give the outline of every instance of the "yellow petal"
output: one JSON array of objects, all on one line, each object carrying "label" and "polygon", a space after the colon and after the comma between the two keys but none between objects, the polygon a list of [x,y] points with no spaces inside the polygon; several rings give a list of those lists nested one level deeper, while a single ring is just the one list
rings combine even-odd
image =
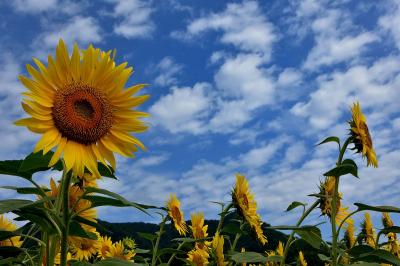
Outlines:
[{"label": "yellow petal", "polygon": [[60,157],[63,152],[67,142],[67,139],[65,138],[61,138],[60,142],[56,150],[49,163],[49,167],[50,167],[57,163]]},{"label": "yellow petal", "polygon": [[[47,146],[54,142],[59,136],[60,135],[57,129],[51,129],[43,134],[42,138],[39,140],[35,147],[33,152],[35,153],[39,151],[44,149]],[[45,155],[45,152],[44,153]]]}]

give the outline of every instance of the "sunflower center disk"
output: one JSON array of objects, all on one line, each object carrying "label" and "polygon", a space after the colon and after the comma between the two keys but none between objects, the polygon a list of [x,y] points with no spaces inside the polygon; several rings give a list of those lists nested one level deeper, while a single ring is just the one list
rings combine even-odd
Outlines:
[{"label": "sunflower center disk", "polygon": [[82,144],[88,145],[94,143],[109,132],[112,125],[112,110],[109,102],[103,93],[94,88],[86,85],[73,83],[62,89],[58,90],[55,96],[52,113],[54,124],[64,137]]}]

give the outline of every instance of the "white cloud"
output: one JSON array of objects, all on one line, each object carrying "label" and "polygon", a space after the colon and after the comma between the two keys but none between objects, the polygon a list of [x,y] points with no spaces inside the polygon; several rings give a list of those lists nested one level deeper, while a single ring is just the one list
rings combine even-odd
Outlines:
[{"label": "white cloud", "polygon": [[38,13],[51,10],[56,8],[59,1],[55,0],[15,0],[11,2],[13,3],[12,4],[15,9],[20,12],[33,13]]},{"label": "white cloud", "polygon": [[[368,67],[361,65],[354,66],[345,71],[338,71],[331,74],[322,75],[318,79],[318,89],[311,94],[309,100],[305,102],[299,102],[290,110],[293,114],[307,118],[314,129],[325,129],[334,124],[344,111],[348,111],[351,103],[355,101],[360,101],[364,109],[372,108],[375,110],[379,110],[380,114],[387,117],[391,114],[398,111],[398,105],[400,94],[397,92],[400,85],[400,62],[398,57],[390,56],[376,61],[372,66]],[[374,123],[384,122],[384,120],[378,120],[374,119]]]},{"label": "white cloud", "polygon": [[356,60],[365,50],[367,45],[378,40],[377,35],[371,32],[363,32],[355,34],[350,31],[355,28],[346,12],[338,9],[332,9],[321,13],[321,15],[312,23],[312,27],[315,37],[315,45],[309,53],[303,67],[308,70],[316,70],[321,66],[327,66],[351,60]]},{"label": "white cloud", "polygon": [[58,43],[58,42],[61,37],[70,48],[75,41],[80,45],[86,45],[90,43],[100,42],[102,40],[101,29],[98,23],[95,19],[91,17],[87,17],[75,16],[70,19],[66,22],[61,24],[53,25],[46,31],[41,34],[34,40],[33,45],[34,49],[41,53],[47,54],[49,50],[54,48]]},{"label": "white cloud", "polygon": [[244,51],[265,53],[263,54],[267,60],[270,56],[273,42],[277,39],[276,35],[274,32],[273,25],[269,23],[263,13],[261,12],[260,7],[256,1],[246,1],[242,3],[229,3],[224,11],[217,13],[213,13],[194,20],[187,27],[186,32],[174,32],[172,36],[185,39],[190,39],[197,35],[213,30],[214,31],[222,31],[223,33],[220,39],[221,42],[227,44],[231,44]]},{"label": "white cloud", "polygon": [[151,18],[151,14],[153,13],[153,9],[148,1],[136,0],[107,0],[115,5],[112,16],[116,18],[119,22],[114,25],[114,32],[118,35],[120,35],[128,39],[142,38],[146,38],[151,37],[155,29],[155,26]]},{"label": "white cloud", "polygon": [[150,107],[149,112],[154,119],[154,123],[162,125],[172,133],[187,132],[194,134],[198,134],[204,132],[206,129],[203,119],[208,115],[211,109],[212,105],[211,99],[208,95],[208,90],[210,89],[210,85],[206,83],[197,83],[192,87],[185,87],[181,88],[172,86],[170,94],[163,96],[155,103]]},{"label": "white cloud", "polygon": [[166,86],[175,85],[178,83],[178,79],[176,77],[181,71],[183,67],[182,65],[177,63],[170,57],[164,57],[154,68],[152,71],[154,71],[158,73],[158,75],[155,79],[154,81],[156,85],[162,86]]},{"label": "white cloud", "polygon": [[386,31],[391,33],[391,35],[394,40],[396,44],[398,49],[400,49],[400,29],[398,26],[400,23],[400,4],[396,1],[392,1],[390,7],[390,11],[385,15],[380,18],[378,23],[381,28]]}]

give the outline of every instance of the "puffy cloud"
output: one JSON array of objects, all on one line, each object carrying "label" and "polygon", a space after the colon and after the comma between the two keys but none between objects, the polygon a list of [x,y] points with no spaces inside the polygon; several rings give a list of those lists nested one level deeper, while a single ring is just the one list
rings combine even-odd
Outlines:
[{"label": "puffy cloud", "polygon": [[183,132],[188,132],[194,134],[202,133],[206,128],[203,119],[208,115],[212,105],[211,99],[208,95],[208,90],[210,89],[210,85],[206,83],[197,83],[192,87],[172,87],[170,94],[163,96],[155,103],[150,107],[149,111],[153,118],[155,123],[162,125],[170,131],[174,133]]},{"label": "puffy cloud", "polygon": [[246,1],[242,3],[234,3],[228,4],[225,10],[221,12],[209,14],[194,20],[188,25],[185,32],[174,32],[172,36],[185,39],[190,39],[197,35],[201,34],[208,31],[222,31],[221,42],[227,44],[231,44],[242,50],[252,52],[262,52],[266,58],[270,57],[272,47],[272,44],[277,38],[272,24],[268,22],[266,18],[259,8],[261,8],[256,1]]},{"label": "puffy cloud", "polygon": [[119,22],[114,25],[114,32],[118,35],[120,35],[128,39],[142,38],[146,38],[151,37],[155,29],[155,26],[151,18],[151,14],[153,13],[153,9],[148,1],[136,0],[107,0],[115,4],[114,10],[112,16],[116,18]]},{"label": "puffy cloud", "polygon": [[390,11],[385,15],[380,18],[378,23],[381,28],[390,33],[395,42],[398,49],[400,49],[400,29],[398,26],[400,23],[400,5],[397,1],[392,1],[390,7]]},{"label": "puffy cloud", "polygon": [[155,84],[161,86],[165,86],[176,85],[178,82],[176,75],[180,73],[183,67],[182,65],[177,63],[170,57],[164,57],[157,65],[153,66],[152,72],[154,72],[158,73],[158,76],[154,79]]},{"label": "puffy cloud", "polygon": [[33,13],[38,13],[54,9],[57,7],[58,1],[56,0],[14,0],[16,1],[12,1],[12,4],[15,9],[20,12]]}]

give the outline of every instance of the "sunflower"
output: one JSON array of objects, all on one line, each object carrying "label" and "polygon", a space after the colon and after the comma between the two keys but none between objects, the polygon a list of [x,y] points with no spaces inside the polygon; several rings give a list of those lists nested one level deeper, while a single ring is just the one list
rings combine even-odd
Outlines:
[{"label": "sunflower", "polygon": [[362,228],[361,234],[362,236],[362,240],[368,245],[372,247],[375,247],[375,236],[372,222],[370,214],[367,211],[365,214],[365,218],[361,226]]},{"label": "sunflower", "polygon": [[302,266],[307,266],[307,263],[302,252],[303,251],[299,251],[298,262],[299,265]]},{"label": "sunflower", "polygon": [[107,252],[109,252],[111,250],[112,242],[110,237],[106,236],[102,236],[99,238],[100,244],[100,246],[97,257],[105,259],[107,256]]},{"label": "sunflower", "polygon": [[[198,239],[206,238],[208,235],[207,231],[208,227],[208,225],[204,225],[204,214],[202,213],[195,213],[191,215],[191,225],[190,227],[192,232],[193,238]],[[200,248],[201,249],[210,244],[210,243],[206,241],[204,242],[196,242],[196,247]]]},{"label": "sunflower", "polygon": [[73,255],[73,258],[78,260],[81,261],[87,261],[91,258],[100,250],[101,250],[101,242],[99,233],[97,233],[94,229],[91,233],[95,233],[97,237],[97,239],[91,239],[79,237],[72,236],[68,237],[68,241],[70,245],[70,250]]},{"label": "sunflower", "polygon": [[354,103],[351,109],[352,116],[352,120],[350,122],[349,120],[350,128],[351,141],[355,146],[354,148],[357,152],[362,154],[362,156],[367,158],[367,166],[371,165],[374,167],[378,167],[378,161],[373,146],[372,141],[367,124],[366,123],[366,119],[364,115],[361,110],[360,104],[358,103]]},{"label": "sunflower", "polygon": [[196,266],[203,266],[208,265],[209,254],[208,254],[207,250],[201,248],[197,248],[196,246],[196,248],[188,252],[188,256],[187,260],[189,261]]},{"label": "sunflower", "polygon": [[168,215],[172,220],[176,229],[179,233],[181,235],[186,235],[187,229],[182,210],[180,208],[180,202],[177,198],[175,194],[170,194],[170,198],[167,202]]},{"label": "sunflower", "polygon": [[[13,232],[18,229],[17,228],[15,225],[2,214],[0,214],[0,231],[8,231]],[[22,243],[22,241],[20,241],[20,236],[15,236],[8,238],[0,241],[0,247],[8,246],[21,247]]]},{"label": "sunflower", "polygon": [[134,239],[128,237],[124,237],[122,241],[125,248],[125,249],[130,250],[134,250],[136,248],[136,244]]},{"label": "sunflower", "polygon": [[98,161],[106,164],[107,160],[115,170],[116,165],[113,151],[127,157],[133,157],[133,153],[139,148],[145,149],[142,143],[130,134],[144,131],[148,128],[139,118],[148,116],[148,114],[131,109],[143,103],[149,95],[131,96],[146,85],[136,85],[125,89],[125,85],[132,72],[132,67],[126,68],[127,62],[117,66],[110,52],[103,52],[91,45],[85,50],[80,51],[75,43],[71,57],[64,43],[61,39],[56,49],[55,60],[50,54],[47,67],[37,59],[33,59],[38,69],[28,64],[27,69],[31,77],[20,76],[21,83],[29,90],[22,94],[26,97],[22,103],[22,107],[31,117],[18,120],[15,124],[21,126],[25,126],[33,132],[43,134],[34,148],[34,152],[43,151],[43,155],[56,148],[48,166],[53,166],[63,154],[67,172],[72,169],[75,176],[83,176],[85,168],[97,177],[101,177],[96,166]]},{"label": "sunflower", "polygon": [[129,250],[125,250],[122,240],[117,242],[112,244],[109,251],[106,252],[106,256],[108,257],[117,258],[124,260],[131,261],[136,254],[133,251]]},{"label": "sunflower", "polygon": [[[325,181],[320,183],[320,190],[319,194],[321,195],[320,203],[319,207],[321,210],[322,215],[326,215],[330,218],[332,213],[332,209],[333,197],[335,185],[335,180],[336,178],[332,176],[328,176],[330,177],[326,177]],[[339,225],[348,214],[348,207],[342,207],[341,204],[341,195],[339,192],[339,197],[337,198],[336,207],[336,211],[335,222]],[[346,220],[347,224],[351,222],[353,220]]]},{"label": "sunflower", "polygon": [[224,255],[223,251],[224,243],[224,237],[219,235],[219,233],[217,232],[214,237],[212,243],[212,248],[214,252],[214,254],[216,258],[217,266],[225,266],[229,263],[224,261]]},{"label": "sunflower", "polygon": [[267,238],[264,236],[263,231],[261,226],[262,224],[261,218],[259,214],[257,214],[257,204],[254,199],[254,195],[250,191],[248,182],[244,176],[236,173],[236,183],[234,188],[232,192],[232,201],[238,213],[250,226],[255,233],[258,239],[263,245],[267,243]]},{"label": "sunflower", "polygon": [[382,215],[382,223],[385,229],[389,228],[394,226],[393,220],[392,222],[390,215],[386,212],[383,212]]},{"label": "sunflower", "polygon": [[[284,246],[280,240],[278,243],[278,245],[275,251],[273,250],[266,252],[267,253],[267,257],[278,256],[283,256],[284,254]],[[266,266],[279,266],[280,264],[280,262],[268,261],[267,260]]]},{"label": "sunflower", "polygon": [[[54,264],[56,265],[60,265],[61,263],[61,254],[60,252],[55,256],[54,260]],[[70,252],[68,252],[67,255],[67,262],[73,259],[72,258],[72,257]]]},{"label": "sunflower", "polygon": [[346,230],[344,234],[344,241],[347,248],[349,249],[353,247],[356,241],[355,234],[355,229],[353,220],[350,217],[349,220],[351,220],[347,225]]}]

